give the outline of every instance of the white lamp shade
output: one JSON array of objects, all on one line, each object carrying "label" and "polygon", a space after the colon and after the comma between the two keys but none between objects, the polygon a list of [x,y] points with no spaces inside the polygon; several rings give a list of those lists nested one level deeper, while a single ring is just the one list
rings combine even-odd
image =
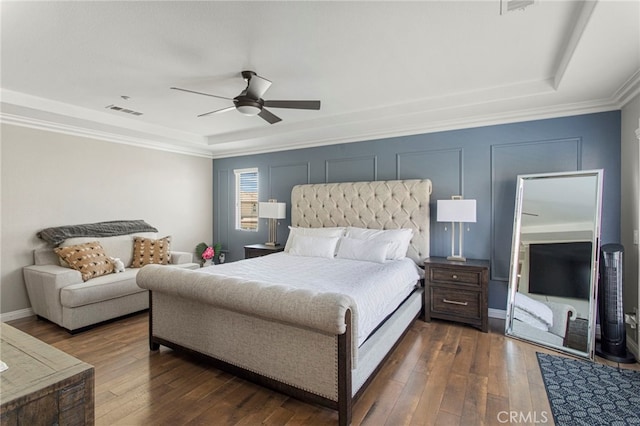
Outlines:
[{"label": "white lamp shade", "polygon": [[437,222],[476,222],[476,200],[458,199],[452,199],[450,200],[437,200]]},{"label": "white lamp shade", "polygon": [[260,218],[278,219],[282,219],[286,218],[286,203],[270,202],[259,202],[258,210]]}]

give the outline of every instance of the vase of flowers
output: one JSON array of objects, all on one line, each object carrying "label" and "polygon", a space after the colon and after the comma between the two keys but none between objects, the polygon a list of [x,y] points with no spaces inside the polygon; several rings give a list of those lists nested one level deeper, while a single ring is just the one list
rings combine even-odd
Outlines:
[{"label": "vase of flowers", "polygon": [[221,248],[221,243],[215,243],[211,245],[202,242],[196,246],[196,254],[200,262],[200,266],[209,266],[214,263],[214,259],[219,255]]}]

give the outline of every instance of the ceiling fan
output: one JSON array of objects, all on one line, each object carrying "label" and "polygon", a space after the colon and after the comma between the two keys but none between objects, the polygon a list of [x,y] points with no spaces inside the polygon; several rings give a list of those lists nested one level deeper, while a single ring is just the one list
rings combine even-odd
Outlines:
[{"label": "ceiling fan", "polygon": [[171,87],[170,89],[223,99],[232,101],[234,105],[224,108],[208,112],[198,115],[198,117],[229,111],[235,109],[244,115],[253,116],[257,115],[269,123],[274,124],[282,120],[264,107],[281,108],[315,110],[319,110],[321,102],[318,100],[265,100],[261,98],[273,83],[251,71],[242,71],[241,75],[248,85],[239,95],[234,98],[230,98],[176,87]]}]

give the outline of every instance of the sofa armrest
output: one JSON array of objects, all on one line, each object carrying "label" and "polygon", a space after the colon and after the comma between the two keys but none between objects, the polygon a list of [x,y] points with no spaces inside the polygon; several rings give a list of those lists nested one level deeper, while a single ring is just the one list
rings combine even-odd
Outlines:
[{"label": "sofa armrest", "polygon": [[175,265],[179,264],[192,263],[193,261],[193,254],[189,252],[171,251],[170,264],[174,264]]},{"label": "sofa armrest", "polygon": [[58,324],[62,324],[62,308],[60,296],[60,291],[62,288],[72,284],[78,284],[83,282],[82,277],[80,272],[71,268],[54,265],[37,265],[27,266],[23,268],[23,273],[26,286],[29,297],[34,313],[50,320]]}]

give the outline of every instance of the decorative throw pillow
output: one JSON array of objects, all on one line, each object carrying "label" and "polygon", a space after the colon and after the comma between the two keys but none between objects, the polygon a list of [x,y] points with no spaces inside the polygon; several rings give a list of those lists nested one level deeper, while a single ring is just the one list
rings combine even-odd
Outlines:
[{"label": "decorative throw pillow", "polygon": [[170,243],[171,237],[169,236],[160,239],[150,239],[139,237],[134,237],[133,256],[131,267],[138,268],[148,264],[160,264],[165,265],[169,263],[170,255]]},{"label": "decorative throw pillow", "polygon": [[55,248],[54,251],[61,259],[65,261],[68,266],[80,272],[84,281],[103,275],[109,274],[114,272],[114,265],[106,254],[98,241],[94,241],[82,244],[64,247]]}]

